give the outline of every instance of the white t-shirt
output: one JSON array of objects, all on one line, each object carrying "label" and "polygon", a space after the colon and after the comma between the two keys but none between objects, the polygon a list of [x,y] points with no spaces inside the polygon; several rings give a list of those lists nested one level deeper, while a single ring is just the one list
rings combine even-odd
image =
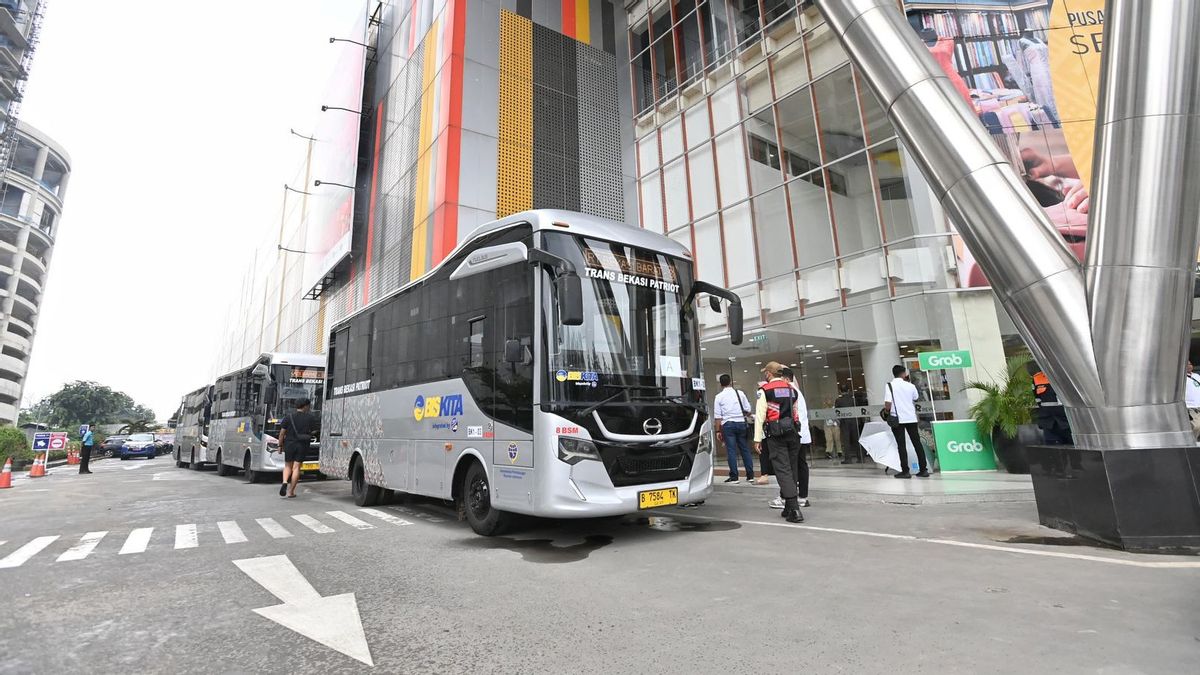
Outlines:
[{"label": "white t-shirt", "polygon": [[1187,376],[1185,382],[1185,402],[1187,409],[1195,409],[1200,408],[1200,374],[1192,373]]},{"label": "white t-shirt", "polygon": [[804,396],[794,382],[790,385],[797,395],[796,401],[793,403],[797,408],[799,417],[801,424],[800,441],[805,444],[812,443],[812,440],[806,400]]},{"label": "white t-shirt", "polygon": [[745,394],[731,387],[727,387],[717,394],[714,400],[714,407],[713,414],[715,419],[724,422],[743,422],[746,416],[752,415],[754,409],[748,401]]},{"label": "white t-shirt", "polygon": [[899,423],[918,423],[915,401],[920,397],[917,388],[911,383],[900,378],[895,378],[884,390],[884,402],[892,402],[892,410],[897,415]]}]

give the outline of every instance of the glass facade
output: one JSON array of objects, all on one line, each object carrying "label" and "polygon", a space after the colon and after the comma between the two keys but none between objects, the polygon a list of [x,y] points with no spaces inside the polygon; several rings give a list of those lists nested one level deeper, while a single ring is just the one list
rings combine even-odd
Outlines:
[{"label": "glass facade", "polygon": [[[729,372],[740,387],[754,389],[763,363],[774,360],[794,368],[808,400],[817,452],[827,445],[826,424],[838,427],[845,447],[854,449],[861,426],[877,416],[892,366],[900,362],[917,370],[917,352],[971,348],[978,366],[991,371],[1002,365],[1006,346],[1020,348],[1013,326],[997,308],[989,290],[960,288],[956,251],[961,248],[940,207],[906,149],[810,1],[802,0],[669,0],[636,6],[628,13],[641,223],[693,247],[700,278],[727,286],[743,297],[747,332],[744,344],[734,348],[725,341],[724,316],[703,314],[705,373],[712,391],[720,374]],[[925,419],[966,417],[963,371],[915,372]]]}]

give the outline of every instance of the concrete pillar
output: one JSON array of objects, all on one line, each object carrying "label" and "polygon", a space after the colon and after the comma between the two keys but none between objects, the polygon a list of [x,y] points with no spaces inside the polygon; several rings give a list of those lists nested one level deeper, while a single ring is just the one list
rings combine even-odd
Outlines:
[{"label": "concrete pillar", "polygon": [[40,183],[44,177],[44,173],[49,154],[48,148],[43,146],[39,150],[35,163],[32,177],[34,181]]},{"label": "concrete pillar", "polygon": [[995,301],[991,292],[961,292],[950,294],[950,307],[958,349],[970,350],[974,367],[950,372],[949,382],[953,396],[959,403],[952,408],[956,418],[963,419],[969,417],[968,408],[982,397],[981,392],[968,391],[961,397],[957,393],[969,381],[992,381],[1003,376],[1006,368],[1006,361]]}]

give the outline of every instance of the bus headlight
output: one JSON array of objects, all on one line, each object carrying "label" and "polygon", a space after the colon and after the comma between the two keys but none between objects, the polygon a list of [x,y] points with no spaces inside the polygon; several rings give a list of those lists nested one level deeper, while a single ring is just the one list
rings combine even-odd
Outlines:
[{"label": "bus headlight", "polygon": [[594,444],[587,440],[565,437],[560,437],[558,441],[558,459],[568,464],[573,465],[584,460],[601,460],[598,451]]},{"label": "bus headlight", "polygon": [[711,433],[702,433],[699,440],[697,448],[697,453],[708,453],[712,452],[712,447],[713,445]]}]

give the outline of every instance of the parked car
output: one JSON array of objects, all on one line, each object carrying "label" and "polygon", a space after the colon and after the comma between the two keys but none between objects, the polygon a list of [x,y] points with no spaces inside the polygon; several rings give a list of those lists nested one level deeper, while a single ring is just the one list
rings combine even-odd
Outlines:
[{"label": "parked car", "polygon": [[123,461],[132,457],[143,457],[147,459],[153,459],[158,453],[158,446],[154,434],[150,433],[137,433],[129,436],[122,444],[117,452],[117,456]]},{"label": "parked car", "polygon": [[99,450],[101,456],[115,456],[128,437],[127,435],[113,435],[105,439],[101,444]]}]

